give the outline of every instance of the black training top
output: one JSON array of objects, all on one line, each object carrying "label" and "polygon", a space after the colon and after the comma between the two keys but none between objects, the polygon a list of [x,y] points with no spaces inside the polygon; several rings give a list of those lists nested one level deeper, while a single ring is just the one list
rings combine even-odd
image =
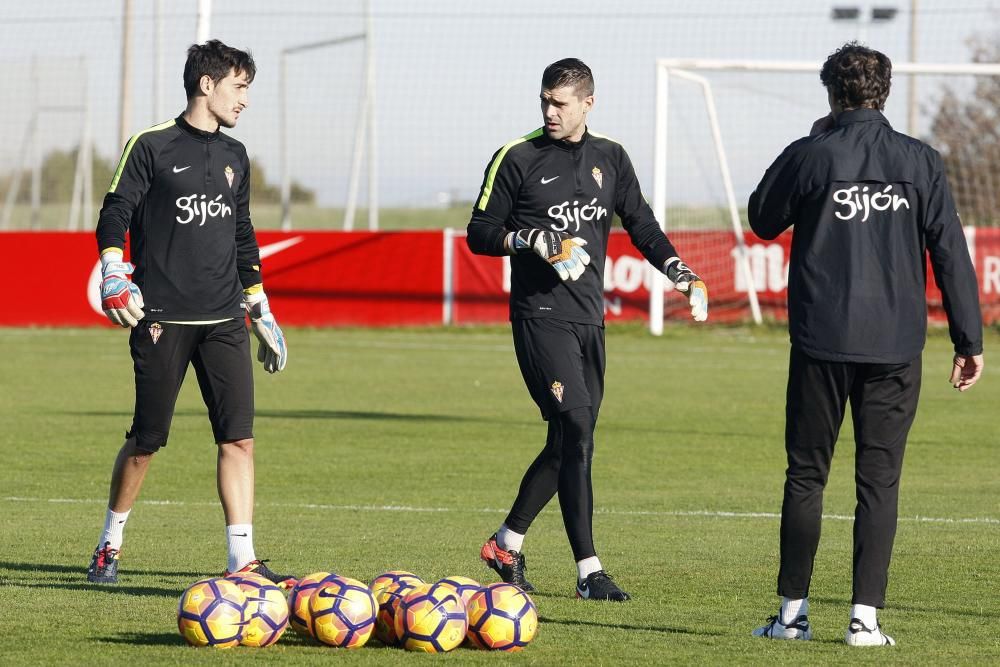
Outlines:
[{"label": "black training top", "polygon": [[132,246],[130,257],[136,268],[133,279],[143,293],[147,320],[209,320],[243,316],[242,289],[261,283],[259,251],[249,212],[250,164],[243,144],[217,131],[212,134],[195,128],[180,117],[137,133],[126,146],[100,212],[97,230],[98,249],[124,248],[126,230],[130,232]]},{"label": "black training top", "polygon": [[500,148],[490,161],[468,228],[467,243],[474,254],[505,256],[504,239],[508,232],[524,229],[542,229],[567,233],[584,238],[591,263],[577,281],[563,281],[547,262],[533,253],[512,255],[511,260],[510,318],[514,320],[546,317],[581,323],[604,324],[603,278],[612,214],[618,214],[633,243],[657,269],[677,253],[657,223],[651,209],[643,197],[629,157],[621,145],[589,130],[578,143],[551,140],[539,129]]},{"label": "black training top", "polygon": [[976,276],[940,155],[926,144],[893,130],[879,110],[859,109],[839,113],[834,128],[816,136],[803,138],[789,145],[767,171],[749,201],[749,225],[762,239],[772,239],[794,224],[788,282],[789,327],[792,344],[813,357],[827,361],[905,363],[919,356],[926,338],[926,256],[927,250],[941,292],[956,353],[970,355],[982,352],[982,325]]}]

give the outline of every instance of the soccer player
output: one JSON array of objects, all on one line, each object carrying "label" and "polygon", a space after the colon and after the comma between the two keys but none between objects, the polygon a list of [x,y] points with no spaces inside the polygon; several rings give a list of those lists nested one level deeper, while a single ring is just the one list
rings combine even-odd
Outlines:
[{"label": "soccer player", "polygon": [[[96,232],[103,271],[101,290],[104,311],[112,322],[130,329],[130,346],[135,375],[135,416],[113,467],[105,525],[87,573],[90,583],[116,583],[124,528],[154,454],[166,445],[176,400],[189,363],[193,365],[218,446],[217,471],[218,490],[225,516],[229,572],[255,572],[285,587],[295,579],[273,573],[254,553],[252,533],[254,492],[253,383],[249,336],[244,318],[247,311],[260,344],[257,356],[269,373],[284,369],[288,350],[262,288],[259,251],[249,213],[250,165],[244,145],[220,132],[220,126],[232,128],[248,103],[248,89],[257,70],[250,54],[214,40],[189,47],[183,78],[188,101],[185,111],[176,118],[138,133],[127,143],[101,210]],[[133,265],[122,260],[127,230],[131,236]]]},{"label": "soccer player", "polygon": [[628,155],[618,143],[588,130],[586,119],[594,104],[594,80],[589,66],[571,57],[549,65],[542,74],[540,101],[544,126],[503,146],[492,156],[468,227],[467,242],[473,253],[495,256],[511,255],[510,317],[517,360],[529,392],[548,424],[546,445],[524,474],[515,502],[500,529],[482,547],[481,558],[507,582],[533,591],[524,574],[523,539],[534,518],[557,492],[564,522],[577,566],[577,596],[588,599],[624,601],[630,598],[608,575],[597,556],[592,535],[593,496],[591,478],[594,432],[603,396],[605,361],[603,284],[607,243],[613,214],[618,214],[635,247],[688,298],[694,320],[705,321],[708,307],[706,285],[680,259],[644,199]]},{"label": "soccer player", "polygon": [[926,144],[893,130],[881,112],[890,90],[891,64],[886,55],[852,42],[830,55],[819,74],[828,96],[831,113],[815,122],[809,135],[790,144],[770,167],[749,200],[749,225],[762,239],[772,239],[794,224],[789,273],[788,304],[791,345],[786,402],[785,442],[787,465],[780,531],[779,613],[753,632],[758,637],[807,640],[812,634],[808,618],[809,585],[820,533],[823,493],[846,404],[850,402],[856,442],[855,474],[857,502],[854,525],[853,596],[845,643],[854,646],[894,645],[894,640],[881,630],[876,610],[884,607],[889,565],[897,521],[898,492],[906,438],[916,413],[921,377],[921,353],[927,333],[926,252],[941,290],[955,352],[949,382],[963,393],[977,382],[983,367],[982,328],[976,277],[940,155]]}]

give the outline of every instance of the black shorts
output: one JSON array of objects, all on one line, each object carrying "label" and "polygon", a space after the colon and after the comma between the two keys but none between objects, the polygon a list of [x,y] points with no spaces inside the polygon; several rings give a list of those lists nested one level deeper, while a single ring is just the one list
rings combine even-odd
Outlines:
[{"label": "black shorts", "polygon": [[529,392],[546,420],[555,414],[586,406],[592,407],[596,419],[603,398],[606,357],[605,350],[605,331],[603,326],[570,322],[548,318],[512,320],[512,328],[514,345],[519,367]]},{"label": "black shorts", "polygon": [[126,437],[135,437],[139,449],[154,452],[166,445],[177,397],[189,364],[193,364],[217,443],[253,437],[254,399],[249,334],[244,320],[240,318],[208,325],[162,323],[142,321],[130,332],[130,347],[134,365],[136,394],[134,420]]}]

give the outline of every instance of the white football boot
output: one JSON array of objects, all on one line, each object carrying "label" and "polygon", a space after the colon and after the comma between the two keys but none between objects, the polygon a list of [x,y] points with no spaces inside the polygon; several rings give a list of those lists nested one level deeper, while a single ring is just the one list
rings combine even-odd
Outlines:
[{"label": "white football boot", "polygon": [[766,623],[752,632],[752,636],[784,640],[809,640],[813,637],[807,615],[799,615],[790,624],[781,623],[780,614],[768,618]]},{"label": "white football boot", "polygon": [[845,638],[846,645],[855,646],[894,646],[895,642],[893,638],[885,634],[877,622],[874,628],[867,628],[862,621],[856,618],[852,618],[849,625]]}]

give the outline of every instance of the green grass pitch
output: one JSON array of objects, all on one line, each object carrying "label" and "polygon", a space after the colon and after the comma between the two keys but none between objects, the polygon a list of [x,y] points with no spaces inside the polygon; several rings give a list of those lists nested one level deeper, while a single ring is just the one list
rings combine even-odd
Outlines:
[{"label": "green grass pitch", "polygon": [[[774,612],[778,522],[784,467],[782,440],[788,338],[781,329],[679,325],[657,340],[637,326],[609,327],[606,399],[597,431],[594,471],[596,543],[603,563],[635,598],[628,604],[587,603],[573,598],[575,570],[555,500],[542,514],[524,543],[541,619],[537,641],[516,657],[465,649],[427,659],[376,644],[351,652],[312,645],[289,632],[273,648],[220,651],[187,648],[176,631],[176,602],[182,589],[199,577],[220,572],[225,564],[223,521],[214,482],[215,449],[192,371],[181,394],[168,447],[157,456],[127,529],[119,587],[88,586],[84,572],[103,520],[110,468],[132,410],[131,366],[125,332],[117,330],[0,329],[3,368],[0,374],[0,661],[4,664],[330,664],[385,664],[433,660],[464,664],[983,664],[1000,662],[1000,492],[997,408],[1000,390],[991,366],[978,386],[961,396],[947,385],[950,356],[946,335],[934,332],[924,355],[925,383],[904,469],[899,526],[883,625],[900,643],[893,649],[851,649],[842,643],[850,602],[853,454],[850,420],[844,426],[825,500],[826,519],[811,594],[814,642],[788,643],[753,639],[749,631]],[[257,367],[257,552],[277,569],[301,574],[326,569],[367,581],[386,569],[407,569],[430,581],[450,574],[495,580],[477,558],[480,545],[503,519],[524,469],[543,443],[545,430],[517,372],[507,327],[468,329],[370,330],[289,330],[290,361],[285,373],[269,377]],[[1000,336],[987,334],[987,362]]]}]

